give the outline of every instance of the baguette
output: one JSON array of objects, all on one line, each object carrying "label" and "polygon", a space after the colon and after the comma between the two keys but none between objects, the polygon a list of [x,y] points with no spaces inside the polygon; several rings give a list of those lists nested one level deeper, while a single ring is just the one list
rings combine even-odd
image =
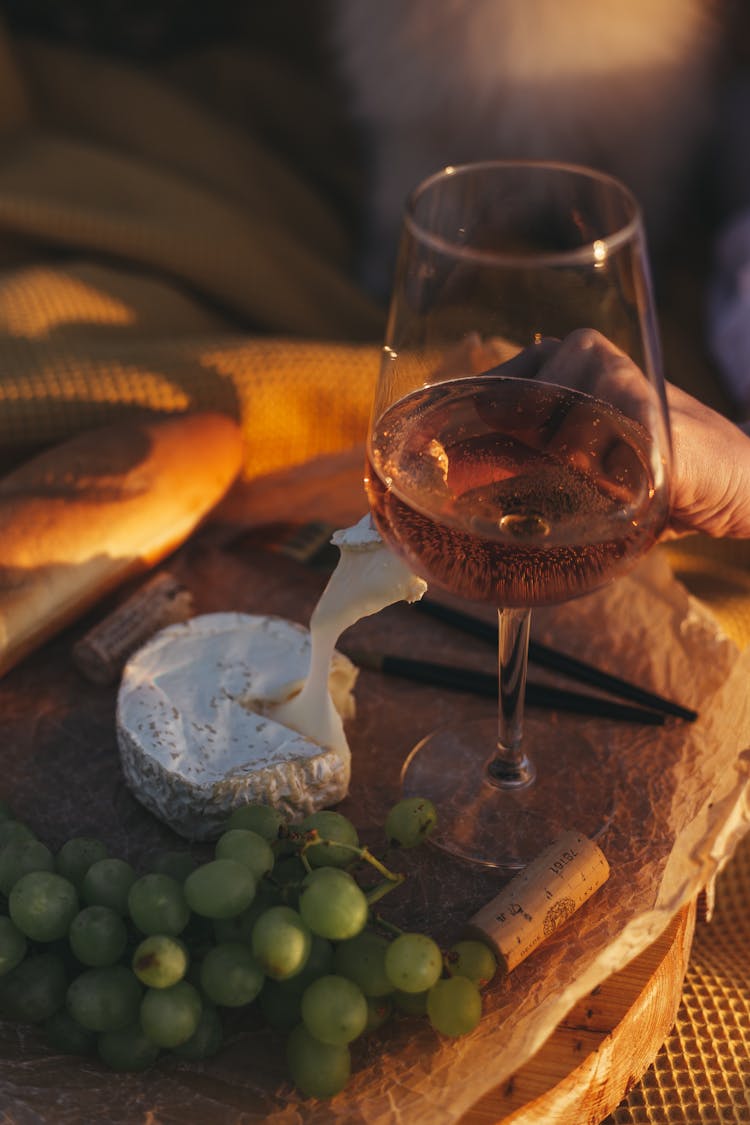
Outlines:
[{"label": "baguette", "polygon": [[192,414],[166,418],[142,418],[87,431],[41,454],[0,480],[0,675],[123,582],[152,567],[183,542],[227,490],[241,468],[242,450],[240,430],[230,418],[217,414]]}]

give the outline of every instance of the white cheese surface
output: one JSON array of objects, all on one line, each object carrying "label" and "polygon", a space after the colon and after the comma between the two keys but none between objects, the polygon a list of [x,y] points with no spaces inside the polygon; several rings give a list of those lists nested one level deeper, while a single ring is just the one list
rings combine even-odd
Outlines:
[{"label": "white cheese surface", "polygon": [[[195,839],[210,839],[222,831],[233,806],[255,800],[273,804],[291,818],[340,801],[347,794],[351,759],[346,744],[328,748],[274,720],[265,712],[298,692],[308,672],[311,654],[310,635],[307,629],[279,617],[223,613],[200,616],[162,630],[130,659],[124,671],[118,696],[117,732],[122,764],[128,785],[143,804],[182,835]],[[343,655],[334,652],[328,689],[338,713],[348,718],[353,712],[352,690],[357,670]]]}]

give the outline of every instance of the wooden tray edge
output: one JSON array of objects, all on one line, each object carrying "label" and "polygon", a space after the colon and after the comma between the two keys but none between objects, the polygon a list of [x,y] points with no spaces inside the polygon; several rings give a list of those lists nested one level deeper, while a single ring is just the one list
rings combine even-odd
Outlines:
[{"label": "wooden tray edge", "polygon": [[682,988],[691,948],[696,918],[695,902],[678,912],[660,937],[640,955],[574,1006],[539,1052],[504,1084],[481,1098],[461,1120],[461,1125],[578,1125],[600,1121],[610,1113],[644,1074],[663,1044],[674,1023],[681,1000]]}]

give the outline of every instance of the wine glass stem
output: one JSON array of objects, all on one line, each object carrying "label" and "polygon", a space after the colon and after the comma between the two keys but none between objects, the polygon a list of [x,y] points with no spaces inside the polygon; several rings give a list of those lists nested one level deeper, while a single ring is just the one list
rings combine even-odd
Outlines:
[{"label": "wine glass stem", "polygon": [[499,609],[498,614],[498,649],[499,703],[497,753],[488,768],[491,782],[501,788],[520,789],[532,783],[535,776],[535,768],[523,750],[523,729],[524,703],[528,658],[528,648],[531,611],[527,609]]}]

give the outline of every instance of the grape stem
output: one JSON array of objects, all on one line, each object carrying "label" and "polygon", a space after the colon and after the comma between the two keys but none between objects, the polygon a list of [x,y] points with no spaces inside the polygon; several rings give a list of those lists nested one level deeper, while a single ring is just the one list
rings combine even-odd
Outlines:
[{"label": "grape stem", "polygon": [[375,856],[370,851],[365,845],[359,849],[360,853],[360,858],[371,864],[384,878],[395,885],[398,885],[405,880],[405,876],[401,873],[393,872],[389,869]]},{"label": "grape stem", "polygon": [[384,879],[366,892],[366,898],[369,906],[378,901],[386,894],[405,881],[405,875],[398,875],[391,879]]},{"label": "grape stem", "polygon": [[377,926],[396,937],[402,935],[405,931],[386,919],[377,912],[374,916],[374,920]]},{"label": "grape stem", "polygon": [[[370,864],[386,881],[394,886],[400,885],[406,878],[403,874],[391,871],[371,852],[367,846],[361,846],[328,839],[320,836],[316,829],[304,835],[299,855],[308,872],[313,870],[305,853],[312,847],[321,844],[345,850],[352,853],[352,857],[357,858]],[[382,891],[380,897],[386,891]]]},{"label": "grape stem", "polygon": [[352,853],[352,858],[368,863],[382,876],[382,880],[365,893],[368,905],[372,905],[405,881],[406,877],[403,873],[391,871],[365,846],[351,844],[322,837],[315,828],[303,834],[290,831],[285,838],[300,845],[298,854],[308,874],[314,870],[306,854],[310,848],[320,845],[326,845]]}]

